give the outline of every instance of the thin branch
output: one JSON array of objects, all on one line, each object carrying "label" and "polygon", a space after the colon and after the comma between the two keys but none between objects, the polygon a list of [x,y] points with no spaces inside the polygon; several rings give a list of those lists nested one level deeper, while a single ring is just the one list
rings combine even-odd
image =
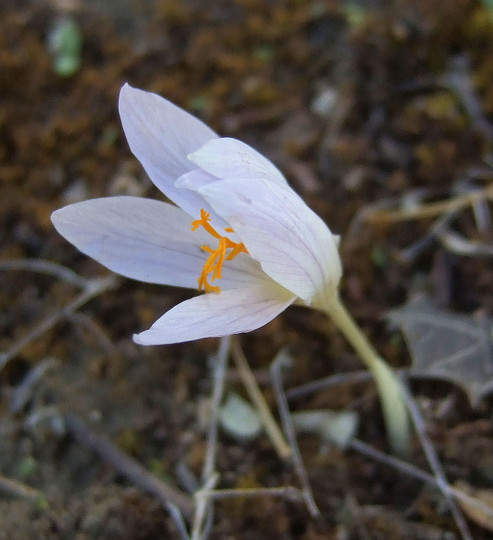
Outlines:
[{"label": "thin branch", "polygon": [[256,408],[265,429],[279,456],[283,459],[291,458],[291,449],[286,441],[267,404],[260,390],[236,336],[232,337],[232,355],[247,391]]},{"label": "thin branch", "polygon": [[14,496],[23,498],[27,499],[31,499],[46,500],[44,494],[40,491],[27,485],[22,483],[17,480],[7,478],[3,476],[0,476],[0,492]]},{"label": "thin branch", "polygon": [[6,352],[0,354],[0,372],[6,366],[8,362],[16,356],[22,350],[33,341],[38,338],[53,327],[62,320],[69,316],[90,300],[108,290],[115,288],[119,281],[113,276],[95,279],[88,282],[84,290],[65,306],[43,320],[24,336],[13,344]]},{"label": "thin branch", "polygon": [[348,446],[355,451],[373,459],[420,481],[441,490],[444,489],[447,493],[466,504],[474,506],[492,518],[493,518],[493,509],[489,506],[477,498],[473,497],[449,484],[441,485],[435,477],[419,468],[394,456],[386,454],[357,439],[353,439]]},{"label": "thin branch", "polygon": [[167,508],[178,530],[178,532],[182,540],[190,540],[190,537],[188,533],[187,526],[183,517],[183,516],[178,507],[172,504],[168,504]]},{"label": "thin branch", "polygon": [[15,260],[0,261],[0,271],[9,271],[13,270],[20,271],[27,271],[43,273],[60,279],[81,289],[87,288],[91,280],[86,279],[80,276],[68,268],[53,262],[41,259],[17,259]]},{"label": "thin branch", "polygon": [[373,378],[371,374],[368,370],[359,370],[359,371],[340,373],[319,379],[311,381],[302,385],[292,388],[286,391],[286,396],[288,400],[295,400],[310,394],[335,386],[342,384],[352,384],[371,381]]},{"label": "thin branch", "polygon": [[436,484],[446,499],[450,508],[462,537],[465,540],[471,540],[473,539],[463,515],[450,493],[450,486],[446,478],[445,473],[434,448],[426,432],[426,427],[423,418],[415,401],[407,386],[408,385],[402,384],[402,389],[406,404],[416,431],[420,440],[424,452],[428,462],[436,478]]},{"label": "thin branch", "polygon": [[[211,500],[203,497],[195,497],[196,508],[205,508],[209,510],[204,514],[200,529],[192,533],[197,535],[196,537],[192,536],[192,540],[204,540],[208,538],[212,529],[213,523],[213,505]],[[206,481],[202,489],[198,490],[196,493],[206,492],[214,489],[219,479],[219,474],[215,472]],[[196,509],[196,516],[198,512]]]},{"label": "thin branch", "polygon": [[34,387],[45,374],[47,372],[57,366],[58,362],[54,359],[49,357],[45,359],[33,367],[31,369],[13,391],[10,400],[10,411],[15,414],[19,414],[30,398]]},{"label": "thin branch", "polygon": [[352,449],[379,462],[384,464],[430,485],[437,486],[436,479],[430,474],[418,468],[411,464],[392,455],[387,454],[378,450],[358,439],[352,439],[348,446]]},{"label": "thin branch", "polygon": [[[207,441],[207,451],[202,474],[202,481],[206,484],[214,476],[216,464],[217,440],[219,409],[224,391],[224,387],[231,342],[231,338],[228,336],[221,338],[218,352],[214,359],[214,382],[211,403],[211,409],[209,429]],[[212,521],[212,506],[207,499],[199,499],[196,506],[192,530],[192,539],[197,540],[204,537],[204,526],[206,516],[209,516],[208,522]]]},{"label": "thin branch", "polygon": [[225,380],[227,369],[227,363],[230,352],[231,344],[231,336],[221,338],[218,352],[214,360],[214,385],[211,403],[211,409],[210,424],[208,436],[208,446],[206,459],[201,479],[205,482],[210,478],[215,471],[215,465],[217,442],[217,438],[219,410],[224,391]]},{"label": "thin branch", "polygon": [[303,495],[298,488],[290,486],[284,487],[262,488],[231,489],[211,490],[202,490],[196,493],[194,497],[219,500],[231,498],[244,497],[276,496],[292,501],[298,501],[303,500]]},{"label": "thin branch", "polygon": [[113,355],[117,356],[122,354],[121,350],[115,345],[106,332],[95,320],[86,314],[81,312],[74,312],[67,317],[69,322],[76,324],[90,332],[97,340],[102,348],[109,357]]},{"label": "thin branch", "polygon": [[67,429],[78,443],[92,450],[102,459],[116,469],[119,473],[130,481],[141,490],[150,494],[157,498],[164,507],[168,509],[170,505],[176,506],[185,516],[190,517],[194,509],[194,501],[187,495],[178,489],[165,483],[149,472],[144,467],[121,451],[105,438],[95,433],[79,418],[73,415],[66,415],[65,420]]},{"label": "thin branch", "polygon": [[[436,477],[398,458],[383,453],[356,439],[352,440],[349,446],[357,451],[421,481],[439,488],[450,503],[450,497],[464,501],[464,503],[474,505],[493,518],[493,510],[481,501],[451,486],[446,479],[433,447],[426,434],[425,427],[422,417],[406,387],[403,392],[410,414],[432,469],[437,475]],[[286,395],[289,399],[296,399],[310,393],[345,383],[355,383],[370,380],[371,376],[366,370],[344,374],[339,374],[321,379],[289,390]],[[463,537],[467,539],[471,537],[464,519],[460,513],[458,518],[453,508],[457,508],[453,500],[451,510]],[[407,368],[395,371],[402,376],[413,375]]]},{"label": "thin branch", "polygon": [[493,198],[493,186],[489,185],[483,189],[467,193],[447,200],[424,204],[409,209],[387,210],[379,210],[366,215],[366,222],[372,224],[390,224],[396,222],[435,217],[473,205],[478,201]]},{"label": "thin branch", "polygon": [[283,365],[288,359],[286,352],[282,350],[272,362],[271,367],[272,380],[283,427],[292,449],[292,457],[296,473],[302,486],[302,491],[306,506],[313,517],[320,516],[320,511],[316,505],[308,478],[297,442],[296,435],[283,386],[281,373]]}]

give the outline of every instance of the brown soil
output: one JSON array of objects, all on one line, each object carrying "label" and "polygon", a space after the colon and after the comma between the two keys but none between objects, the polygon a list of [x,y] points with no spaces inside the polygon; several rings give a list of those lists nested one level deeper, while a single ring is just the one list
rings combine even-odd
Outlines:
[{"label": "brown soil", "polygon": [[[274,161],[305,200],[342,238],[344,273],[342,293],[348,307],[383,356],[396,368],[411,363],[402,338],[388,329],[381,317],[420,290],[426,290],[444,310],[493,312],[493,272],[489,258],[458,256],[433,240],[415,256],[402,258],[403,250],[426,235],[433,220],[349,227],[361,211],[376,203],[390,203],[419,188],[432,200],[451,198],[460,182],[485,185],[491,178],[493,38],[493,13],[476,0],[363,1],[247,0],[48,1],[4,0],[0,5],[0,261],[40,258],[59,263],[88,279],[108,274],[104,269],[75,250],[52,229],[50,212],[71,201],[123,193],[160,197],[127,147],[116,111],[117,93],[124,82],[159,93],[199,116],[221,134],[245,140]],[[140,348],[131,341],[132,333],[145,328],[171,306],[190,295],[184,291],[120,280],[117,287],[100,295],[19,350],[0,373],[0,474],[39,491],[43,497],[15,496],[7,489],[0,502],[0,539],[90,539],[149,540],[179,537],[173,520],[156,499],[138,489],[62,428],[65,414],[75,414],[157,476],[185,490],[183,468],[199,477],[206,449],[203,407],[213,388],[207,357],[217,350],[217,339],[166,347]],[[454,521],[438,491],[354,451],[327,447],[317,437],[302,435],[298,441],[322,518],[312,519],[302,503],[272,497],[231,499],[217,504],[211,538],[347,539],[431,539],[460,537]],[[485,398],[475,411],[461,391],[447,383],[414,381],[411,389],[423,407],[429,433],[451,483],[459,480],[486,490],[492,483],[491,399]],[[278,350],[287,345],[295,361],[286,379],[289,388],[317,378],[362,368],[337,330],[321,314],[294,307],[241,342],[271,404],[275,401],[265,373]],[[40,323],[69,304],[80,291],[76,287],[36,271],[0,269],[0,350],[7,351]],[[299,485],[292,467],[281,462],[266,437],[244,444],[220,432],[217,456],[220,488]],[[372,383],[342,385],[292,402],[293,409],[356,409],[361,416],[359,439],[388,452],[383,425]],[[70,78],[57,75],[47,42],[55,24],[66,17],[74,19],[84,36],[80,68]],[[491,243],[492,230],[477,231],[472,213],[464,210],[454,223],[455,229],[470,238]],[[17,408],[12,405],[26,376],[41,365],[48,366]],[[428,468],[417,440],[409,459],[418,467]],[[488,539],[493,533],[471,519],[473,538]],[[233,369],[228,378],[228,389],[244,392]]]}]

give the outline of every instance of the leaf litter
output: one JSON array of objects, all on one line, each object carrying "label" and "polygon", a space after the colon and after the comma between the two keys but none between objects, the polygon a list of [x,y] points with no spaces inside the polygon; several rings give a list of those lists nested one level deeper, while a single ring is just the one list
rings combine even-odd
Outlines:
[{"label": "leaf litter", "polygon": [[412,357],[411,375],[420,377],[446,380],[463,389],[473,407],[478,407],[481,400],[493,391],[493,319],[483,314],[475,316],[454,313],[434,307],[429,298],[420,295],[404,306],[388,313],[387,318],[402,330]]}]

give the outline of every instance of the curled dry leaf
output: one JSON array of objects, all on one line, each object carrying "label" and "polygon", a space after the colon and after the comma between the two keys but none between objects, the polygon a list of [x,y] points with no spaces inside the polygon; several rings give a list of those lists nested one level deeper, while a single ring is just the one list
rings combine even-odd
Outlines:
[{"label": "curled dry leaf", "polygon": [[420,377],[446,380],[462,388],[466,393],[473,407],[477,406],[482,398],[493,390],[492,322],[491,318],[457,314],[435,308],[427,297],[420,297],[397,309],[388,313],[388,320],[400,327],[405,337],[412,359],[411,375]]}]

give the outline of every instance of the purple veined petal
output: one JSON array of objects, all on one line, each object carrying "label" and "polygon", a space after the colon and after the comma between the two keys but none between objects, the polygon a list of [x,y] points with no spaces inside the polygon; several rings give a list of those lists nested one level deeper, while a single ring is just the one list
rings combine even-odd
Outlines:
[{"label": "purple veined petal", "polygon": [[135,197],[109,197],[80,202],[61,208],[53,213],[52,220],[57,231],[82,252],[118,274],[144,282],[191,288],[196,288],[198,273],[204,264],[205,256],[199,245],[210,237],[205,233],[191,231],[190,217],[179,208],[163,202]]},{"label": "purple veined petal", "polygon": [[207,142],[198,149],[189,154],[188,158],[198,166],[210,174],[224,180],[232,178],[253,179],[261,178],[282,186],[288,186],[287,182],[283,175],[268,159],[245,143],[233,138],[215,138]]},{"label": "purple veined petal", "polygon": [[294,301],[296,297],[272,281],[268,282],[264,280],[249,288],[204,294],[181,303],[170,310],[154,323],[150,329],[134,336],[134,342],[143,345],[160,345],[178,343],[211,337],[216,337],[252,331],[268,323],[284,310]]},{"label": "purple veined petal", "polygon": [[294,191],[260,178],[255,181],[245,182],[241,179],[219,181],[200,187],[199,191],[221,217],[229,222],[254,259],[259,261],[263,271],[274,280],[300,297],[303,301],[316,307],[329,295],[336,292],[342,272],[341,264],[334,236],[323,221],[312,211]]},{"label": "purple veined petal", "polygon": [[186,172],[197,167],[187,159],[187,154],[196,150],[208,141],[217,137],[216,133],[199,120],[182,109],[156,94],[137,89],[125,84],[120,91],[119,104],[119,111],[124,131],[131,150],[141,163],[154,184],[171,200],[192,216],[196,216],[196,208],[200,208],[201,198],[195,193],[175,187],[175,180]]},{"label": "purple veined petal", "polygon": [[[155,200],[133,197],[109,197],[85,201],[67,206],[54,212],[51,218],[57,231],[81,251],[115,272],[127,277],[145,282],[197,289],[197,281],[208,255],[201,248],[202,244],[216,247],[217,241],[202,229],[191,232],[191,219],[189,215],[173,205]],[[245,254],[241,254],[231,261],[226,261],[223,267],[223,278],[215,283],[226,289],[242,288],[258,280],[262,272],[258,263]]]}]

